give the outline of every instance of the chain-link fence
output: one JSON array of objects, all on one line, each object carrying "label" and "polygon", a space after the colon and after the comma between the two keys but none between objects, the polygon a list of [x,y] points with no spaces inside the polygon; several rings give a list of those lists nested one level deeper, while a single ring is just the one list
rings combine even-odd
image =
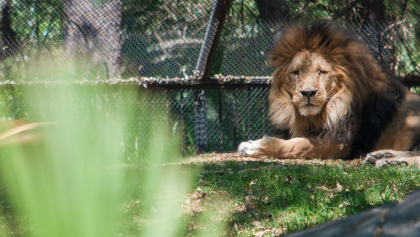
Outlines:
[{"label": "chain-link fence", "polygon": [[378,63],[402,79],[406,84],[417,85],[420,66],[420,2],[413,0],[351,0],[329,1],[245,0],[176,0],[172,1],[154,0],[1,0],[2,31],[0,59],[0,80],[3,84],[43,82],[35,72],[46,64],[55,63],[44,59],[50,57],[64,57],[69,63],[84,68],[83,73],[74,73],[75,81],[103,82],[108,84],[121,83],[144,86],[153,92],[144,106],[165,111],[174,121],[167,125],[182,132],[185,153],[199,150],[212,151],[234,151],[240,141],[257,138],[271,131],[267,116],[267,95],[273,69],[267,65],[266,60],[269,49],[274,46],[283,28],[290,23],[301,22],[324,18],[332,19],[355,30],[367,44]]}]

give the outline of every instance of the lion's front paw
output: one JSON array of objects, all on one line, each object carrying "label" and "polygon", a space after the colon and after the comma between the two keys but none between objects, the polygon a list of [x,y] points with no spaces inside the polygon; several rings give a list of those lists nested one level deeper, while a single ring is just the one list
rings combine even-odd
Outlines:
[{"label": "lion's front paw", "polygon": [[250,141],[246,142],[241,142],[238,148],[238,155],[241,156],[257,156],[261,153],[260,150],[261,149],[257,142],[258,141]]},{"label": "lion's front paw", "polygon": [[392,154],[388,152],[384,152],[378,151],[379,152],[374,152],[367,154],[365,160],[364,158],[363,164],[370,164],[375,165],[377,161],[383,158],[392,158],[393,156]]},{"label": "lion's front paw", "polygon": [[239,147],[238,148],[238,155],[241,156],[245,156],[262,157],[266,156],[264,152],[264,150],[266,146],[266,141],[272,137],[264,136],[263,139],[262,139],[251,141],[244,142],[240,143]]},{"label": "lion's front paw", "polygon": [[[367,154],[365,159],[363,160],[363,164],[366,165],[368,164],[375,165],[375,167],[394,166],[396,165],[407,164],[403,156],[401,158],[399,152],[397,152],[389,150],[384,150],[382,151],[378,151]],[[392,154],[395,153],[397,154]]]}]

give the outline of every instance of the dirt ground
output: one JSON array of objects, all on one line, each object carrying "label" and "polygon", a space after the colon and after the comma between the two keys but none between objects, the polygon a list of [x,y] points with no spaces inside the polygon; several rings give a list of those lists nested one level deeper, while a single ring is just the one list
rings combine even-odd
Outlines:
[{"label": "dirt ground", "polygon": [[266,158],[242,157],[235,153],[210,153],[206,154],[202,154],[190,157],[179,163],[181,164],[204,163],[214,163],[234,161],[239,162],[265,162],[270,163],[289,164],[296,164],[300,165],[304,164],[313,165],[341,165],[345,164],[352,165],[362,164],[362,159],[345,160],[339,159],[288,159]]}]

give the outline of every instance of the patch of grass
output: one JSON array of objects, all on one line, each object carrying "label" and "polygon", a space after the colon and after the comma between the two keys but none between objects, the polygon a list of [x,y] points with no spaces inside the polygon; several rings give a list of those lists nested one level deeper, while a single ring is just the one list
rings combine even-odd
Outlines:
[{"label": "patch of grass", "polygon": [[[282,160],[246,161],[239,158],[231,159],[235,154],[225,155],[229,158],[222,161],[216,159],[219,155],[215,154],[207,156],[201,156],[173,166],[181,166],[185,173],[192,168],[201,170],[193,186],[189,196],[185,197],[183,214],[188,227],[180,232],[182,236],[197,236],[203,229],[208,230],[207,224],[213,222],[226,227],[218,230],[218,235],[239,236],[268,236],[289,233],[312,227],[327,222],[345,217],[381,205],[402,200],[406,194],[420,186],[420,175],[417,168],[409,167],[399,167],[377,168],[361,165],[359,160],[352,162],[338,160],[325,162],[317,160],[301,161],[292,160],[288,161]],[[131,206],[128,211],[135,212],[139,207]],[[126,225],[134,225],[130,221],[130,214],[126,220]]]}]

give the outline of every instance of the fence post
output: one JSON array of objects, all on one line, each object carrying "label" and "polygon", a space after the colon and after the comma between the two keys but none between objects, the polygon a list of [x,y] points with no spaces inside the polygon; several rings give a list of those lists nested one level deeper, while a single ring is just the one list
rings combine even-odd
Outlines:
[{"label": "fence post", "polygon": [[236,108],[237,92],[237,88],[236,86],[233,90],[233,145],[235,150],[237,147],[237,126],[238,128],[237,119]]},{"label": "fence post", "polygon": [[222,112],[223,114],[222,97],[222,86],[220,86],[219,89],[219,124],[220,142],[220,147],[219,151],[222,152],[223,152],[223,117]]},{"label": "fence post", "polygon": [[247,137],[248,135],[248,140],[251,140],[251,116],[250,118],[251,112],[251,99],[252,87],[249,87],[248,85],[247,92],[248,90],[247,101],[247,122],[248,132]]},{"label": "fence post", "polygon": [[207,139],[207,112],[206,101],[205,90],[201,87],[197,89],[196,89],[194,93],[194,109],[195,131],[195,142],[196,152],[199,153],[207,152],[208,150]]},{"label": "fence post", "polygon": [[218,43],[224,24],[230,5],[232,0],[216,0],[214,5],[208,25],[206,31],[204,41],[201,48],[197,63],[195,70],[195,74],[200,80],[205,81],[208,79]]},{"label": "fence post", "polygon": [[[195,75],[203,82],[207,81],[209,77],[212,64],[222,29],[232,0],[216,0],[213,8],[209,22],[206,29],[205,38],[201,48],[197,63],[195,70]],[[194,117],[195,117],[195,143],[197,153],[205,152],[208,150],[207,137],[207,111],[205,90],[201,87],[195,91]]]},{"label": "fence post", "polygon": [[180,91],[180,105],[181,115],[180,113],[181,119],[180,117],[181,123],[181,142],[182,146],[181,147],[182,151],[182,155],[185,155],[185,138],[184,121],[184,91],[182,88]]}]

